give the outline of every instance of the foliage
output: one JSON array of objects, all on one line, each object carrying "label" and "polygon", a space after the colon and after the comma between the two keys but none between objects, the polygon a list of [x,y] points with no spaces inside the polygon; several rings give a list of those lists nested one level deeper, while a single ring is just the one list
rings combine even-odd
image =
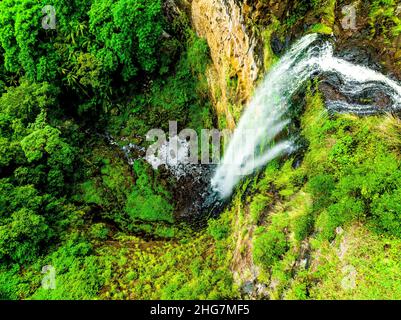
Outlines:
[{"label": "foliage", "polygon": [[92,255],[92,246],[77,234],[73,234],[69,240],[64,245],[47,257],[43,264],[51,265],[56,270],[56,288],[51,290],[41,287],[38,288],[30,298],[33,299],[47,299],[51,300],[56,299],[65,299],[69,300],[76,299],[91,299],[95,298],[104,281],[102,274],[104,271],[99,264],[99,260],[97,256]]},{"label": "foliage", "polygon": [[106,285],[106,290],[101,297],[109,299],[192,299],[222,299],[235,296],[231,273],[228,270],[229,256],[215,245],[213,240],[204,233],[184,237],[179,243],[166,243],[149,242],[133,237],[126,237],[118,239],[120,243],[130,243],[125,249],[103,248],[102,256],[112,256],[112,268],[114,277]]},{"label": "foliage", "polygon": [[[316,244],[319,248],[320,252],[319,263],[315,273],[305,273],[295,282],[300,283],[308,278],[312,282],[318,279],[324,279],[315,286],[309,287],[308,299],[399,299],[401,291],[399,280],[399,276],[400,270],[397,266],[399,259],[399,249],[400,243],[399,239],[385,235],[380,235],[373,233],[361,225],[356,224],[347,228],[343,234],[339,235],[333,244],[325,243]],[[347,248],[342,256],[337,254]]]},{"label": "foliage", "polygon": [[[118,84],[140,79],[146,74],[152,74],[160,68],[168,68],[162,55],[171,55],[170,49],[159,51],[159,46],[162,41],[162,33],[164,22],[161,2],[157,0],[118,0],[76,1],[56,0],[52,2],[56,16],[56,30],[47,30],[42,27],[41,19],[45,19],[41,9],[50,4],[43,0],[32,0],[22,1],[8,0],[0,2],[0,46],[4,56],[4,70],[7,76],[5,80],[10,83],[21,75],[25,75],[28,80],[40,82],[47,81],[62,87],[63,92],[72,94],[71,100],[79,102],[74,104],[75,112],[85,113],[94,109],[107,111],[115,91],[120,93],[126,89]],[[166,39],[166,43],[172,42]],[[163,48],[169,48],[163,44]]]},{"label": "foliage", "polygon": [[228,236],[230,228],[221,220],[210,219],[208,222],[208,231],[209,233],[214,239],[219,240],[225,239]]},{"label": "foliage", "polygon": [[[269,286],[267,297],[274,299],[303,299],[318,298],[398,296],[400,291],[391,292],[386,289],[392,285],[396,286],[394,278],[383,280],[380,273],[388,266],[373,258],[379,247],[400,236],[399,211],[400,159],[398,153],[398,121],[388,116],[376,116],[361,118],[350,115],[329,115],[324,109],[324,103],[320,92],[310,90],[307,95],[306,109],[301,119],[302,133],[309,143],[300,166],[294,168],[292,158],[270,163],[263,172],[255,178],[246,202],[241,201],[232,220],[239,220],[243,230],[251,225],[258,225],[253,233],[253,262],[261,267],[258,281]],[[347,290],[342,287],[342,281],[349,281],[344,260],[356,269],[357,289]],[[371,250],[367,245],[361,250],[358,241],[368,241],[372,246]],[[264,200],[269,202],[268,208],[261,217],[259,213],[264,206]],[[390,254],[388,264],[394,265],[397,256]],[[368,262],[358,258],[365,254],[373,259]],[[357,239],[353,240],[355,227],[358,231]],[[339,293],[329,294],[327,290],[333,290]],[[366,267],[372,263],[372,269]]]},{"label": "foliage", "polygon": [[96,223],[91,226],[91,228],[90,232],[93,238],[100,240],[104,240],[107,239],[109,232],[110,232],[106,225],[103,223]]},{"label": "foliage", "polygon": [[257,194],[250,205],[250,212],[251,218],[254,224],[258,223],[261,217],[261,213],[265,210],[270,203],[271,202],[271,198],[262,194]]},{"label": "foliage", "polygon": [[272,230],[265,230],[264,228],[260,228],[255,231],[255,237],[253,243],[254,248],[253,251],[253,258],[256,263],[261,264],[265,267],[269,267],[281,257],[287,250],[287,242],[286,237],[282,231]]},{"label": "foliage", "polygon": [[147,91],[140,95],[135,96],[134,100],[123,110],[122,114],[111,121],[110,128],[112,133],[118,135],[129,135],[133,131],[140,135],[145,136],[148,130],[152,128],[160,128],[168,132],[168,121],[172,120],[177,121],[179,127],[189,127],[195,129],[199,135],[202,128],[210,128],[212,124],[211,122],[210,105],[208,94],[208,86],[205,73],[207,64],[209,63],[209,54],[207,45],[204,39],[201,39],[191,32],[187,41],[186,51],[182,53],[171,75],[161,77],[154,80]]},{"label": "foliage", "polygon": [[333,33],[333,30],[329,27],[323,24],[319,23],[314,25],[310,28],[310,32],[313,33],[327,34],[329,35]]},{"label": "foliage", "polygon": [[[188,29],[188,20],[183,19],[181,24],[167,25],[162,12],[162,2],[157,0],[120,0],[74,1],[56,0],[52,2],[56,13],[56,30],[47,30],[42,27],[42,8],[50,3],[34,0],[20,1],[8,0],[0,2],[0,255],[0,297],[6,299],[95,299],[106,282],[110,279],[110,256],[94,252],[94,246],[102,246],[104,241],[114,239],[117,229],[125,233],[147,234],[164,239],[181,238],[186,227],[172,225],[174,204],[168,190],[172,182],[151,174],[143,163],[135,163],[134,168],[127,165],[125,158],[114,146],[107,145],[99,133],[126,125],[128,134],[143,135],[151,128],[169,119],[178,119],[182,125],[192,126],[197,129],[211,126],[205,69],[210,60],[207,44]],[[56,290],[44,290],[40,285],[43,265],[53,265],[58,273]],[[228,275],[218,272],[214,284]]]},{"label": "foliage", "polygon": [[397,14],[397,2],[393,0],[374,0],[371,4],[369,15],[370,22],[371,28],[371,32],[373,36],[382,34],[386,37],[390,38],[397,37],[401,32],[401,21]]},{"label": "foliage", "polygon": [[149,176],[144,167],[144,165],[139,162],[135,162],[134,167],[137,176],[137,180],[134,189],[127,199],[126,210],[132,219],[139,219],[147,221],[156,221],[160,220],[162,221],[173,222],[172,212],[173,208],[167,200],[168,198],[168,194],[162,187],[157,185],[151,181]]},{"label": "foliage", "polygon": [[162,30],[161,2],[152,0],[121,0],[117,1],[103,0],[97,0],[92,3],[89,13],[89,31],[94,37],[94,42],[90,49],[95,55],[100,62],[103,70],[108,73],[115,72],[122,66],[122,75],[124,80],[129,80],[136,76],[140,70],[151,72],[155,70],[157,63],[157,47]]}]

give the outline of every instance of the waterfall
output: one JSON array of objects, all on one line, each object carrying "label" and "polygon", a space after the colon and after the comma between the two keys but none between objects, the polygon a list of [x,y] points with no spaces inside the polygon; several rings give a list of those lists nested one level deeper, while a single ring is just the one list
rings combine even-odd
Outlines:
[{"label": "waterfall", "polygon": [[390,106],[385,111],[399,110],[401,98],[401,85],[380,73],[365,66],[356,65],[333,55],[334,50],[331,42],[321,40],[317,34],[309,34],[300,39],[289,50],[276,64],[265,77],[263,81],[255,91],[254,95],[241,118],[225,152],[224,156],[211,181],[212,189],[222,198],[227,198],[232,192],[237,183],[245,176],[253,172],[275,158],[293,152],[296,148],[295,143],[289,139],[276,139],[289,123],[289,119],[285,118],[290,106],[291,98],[304,85],[307,80],[320,75],[334,75],[338,81],[334,81],[335,90],[348,99],[327,102],[327,108],[334,112],[347,112],[364,115],[372,114],[378,112],[378,107],[373,104],[363,104],[355,101],[360,97],[369,94],[375,96],[379,93],[386,96]]}]

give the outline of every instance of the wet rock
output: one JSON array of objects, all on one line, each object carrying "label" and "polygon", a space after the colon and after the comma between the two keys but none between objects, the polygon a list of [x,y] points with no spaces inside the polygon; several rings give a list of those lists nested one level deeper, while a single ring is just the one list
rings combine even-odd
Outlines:
[{"label": "wet rock", "polygon": [[[175,217],[178,220],[185,221],[196,227],[205,227],[208,218],[217,217],[224,208],[224,203],[220,200],[215,192],[211,189],[210,182],[212,176],[214,172],[214,167],[210,165],[199,165],[192,165],[197,167],[197,170],[191,170],[192,173],[185,176],[176,181],[176,184],[172,191],[174,199],[176,204]],[[195,176],[194,172],[199,172]]]},{"label": "wet rock", "polygon": [[253,282],[252,281],[248,281],[242,286],[242,290],[243,294],[248,295],[252,295],[255,289],[255,286]]},{"label": "wet rock", "polygon": [[[225,117],[228,128],[233,129],[235,125],[235,120],[229,105],[245,105],[251,96],[256,82],[262,69],[263,64],[261,51],[263,47],[260,38],[256,36],[247,22],[251,17],[255,9],[252,2],[231,0],[193,0],[191,6],[191,18],[197,34],[206,39],[208,43],[213,64],[206,73],[214,107],[219,117]],[[231,90],[227,82],[227,76],[238,79],[235,90]]]},{"label": "wet rock", "polygon": [[285,46],[285,45],[279,38],[276,33],[273,33],[271,37],[271,44],[270,42],[271,48],[272,50],[275,55],[279,56],[283,53]]},{"label": "wet rock", "polygon": [[380,64],[376,61],[375,56],[371,49],[354,46],[355,47],[340,48],[342,49],[337,50],[335,55],[347,61],[360,65],[367,66],[372,69],[377,71],[382,72],[382,68]]},{"label": "wet rock", "polygon": [[336,234],[339,235],[343,233],[344,231],[342,227],[337,227],[335,230]]},{"label": "wet rock", "polygon": [[293,269],[295,271],[302,269],[308,269],[310,266],[310,262],[311,258],[310,254],[311,252],[311,248],[310,243],[306,240],[304,240],[301,245],[299,254],[298,258],[295,262]]},{"label": "wet rock", "polygon": [[[343,79],[336,73],[325,73],[319,86],[319,90],[323,93],[324,98],[329,111],[338,113],[349,112],[360,115],[369,115],[391,111],[396,104],[393,97],[398,95],[393,89],[380,82],[367,82],[363,84],[350,82],[344,83]],[[368,52],[357,48],[345,50],[340,54],[341,58],[354,64],[363,65],[379,72],[380,66],[374,63]]]}]

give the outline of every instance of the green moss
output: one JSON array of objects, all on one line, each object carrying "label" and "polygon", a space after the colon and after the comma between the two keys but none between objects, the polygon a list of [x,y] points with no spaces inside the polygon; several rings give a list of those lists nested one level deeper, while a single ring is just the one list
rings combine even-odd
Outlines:
[{"label": "green moss", "polygon": [[285,234],[280,230],[271,229],[267,230],[263,228],[258,228],[255,232],[253,242],[253,258],[256,263],[266,268],[271,267],[274,263],[278,261],[282,255],[286,252],[288,248]]},{"label": "green moss", "polygon": [[253,199],[250,205],[250,212],[251,220],[253,224],[257,224],[260,220],[262,212],[268,208],[268,206],[272,201],[271,197],[261,194],[257,194]]},{"label": "green moss", "polygon": [[94,180],[90,180],[86,182],[81,184],[82,191],[83,195],[83,199],[86,203],[91,204],[103,205],[103,200],[101,192],[100,192],[96,186],[96,182]]},{"label": "green moss", "polygon": [[324,24],[320,23],[313,25],[309,30],[310,33],[318,33],[322,34],[331,35],[333,32],[332,28]]},{"label": "green moss", "polygon": [[266,72],[273,66],[275,62],[277,62],[278,58],[273,52],[271,46],[271,39],[273,32],[277,31],[280,27],[280,23],[278,19],[276,17],[272,16],[271,18],[271,22],[267,28],[261,33],[264,45],[264,61],[263,59],[265,72]]},{"label": "green moss", "polygon": [[137,180],[132,192],[128,196],[125,209],[129,215],[134,221],[137,219],[147,221],[160,221],[173,222],[173,208],[169,201],[170,196],[166,190],[160,185],[156,181],[152,181],[144,165],[139,161],[135,161],[134,168],[137,176]]},{"label": "green moss", "polygon": [[109,228],[103,223],[95,223],[97,224],[93,224],[90,229],[90,233],[93,238],[97,240],[106,240],[110,232]]},{"label": "green moss", "polygon": [[228,270],[230,256],[221,244],[217,243],[206,233],[202,232],[190,236],[177,243],[144,241],[134,237],[125,237],[118,239],[123,246],[129,248],[127,252],[106,246],[99,250],[99,255],[112,257],[112,261],[120,260],[120,257],[129,257],[114,269],[114,277],[110,280],[102,294],[102,298],[137,299],[221,299],[236,296],[231,274]]},{"label": "green moss", "polygon": [[[376,234],[359,225],[354,225],[345,229],[342,234],[337,236],[335,241],[331,246],[328,242],[315,244],[319,249],[320,255],[313,256],[317,269],[301,276],[297,281],[298,285],[308,277],[312,282],[318,279],[323,279],[310,288],[308,298],[313,299],[401,299],[401,285],[399,280],[401,269],[397,266],[400,258],[400,240],[395,238]],[[296,290],[295,286],[290,291]]]},{"label": "green moss", "polygon": [[401,32],[401,20],[398,16],[397,10],[398,6],[396,1],[392,0],[374,0],[371,4],[369,15],[369,21],[371,28],[371,32],[372,36],[379,35],[383,35],[385,38],[390,40],[398,36]]}]

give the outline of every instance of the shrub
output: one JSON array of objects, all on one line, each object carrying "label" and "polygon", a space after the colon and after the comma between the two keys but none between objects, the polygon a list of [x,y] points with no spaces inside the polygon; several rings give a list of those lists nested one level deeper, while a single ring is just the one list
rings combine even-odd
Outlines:
[{"label": "shrub", "polygon": [[214,219],[210,219],[208,222],[208,232],[213,238],[217,240],[221,240],[227,237],[229,233],[230,229],[228,225],[224,224],[224,223],[221,218],[218,220]]},{"label": "shrub", "polygon": [[281,230],[270,229],[266,230],[265,228],[259,227],[255,232],[253,243],[253,258],[256,264],[260,265],[266,268],[271,267],[275,262],[279,260],[282,255],[287,251],[288,247],[287,240],[285,235]]},{"label": "shrub", "polygon": [[259,222],[260,218],[260,216],[263,211],[271,202],[271,198],[267,196],[261,194],[257,194],[254,198],[251,204],[250,205],[250,213],[252,221],[255,224]]},{"label": "shrub", "polygon": [[325,174],[320,174],[310,179],[307,186],[307,190],[314,196],[314,204],[313,204],[316,209],[320,209],[326,207],[330,202],[330,198],[331,194],[335,187],[335,182],[333,176]]},{"label": "shrub", "polygon": [[373,214],[378,220],[378,225],[386,231],[388,231],[397,236],[401,236],[401,187],[391,192],[387,192],[382,195],[378,198],[373,200],[372,205],[371,204]]},{"label": "shrub", "polygon": [[313,217],[311,214],[305,213],[294,218],[293,222],[293,226],[294,236],[297,241],[301,241],[305,239],[308,235],[313,226],[313,221],[314,223]]},{"label": "shrub", "polygon": [[91,236],[96,239],[101,240],[103,240],[107,239],[109,232],[109,230],[107,226],[103,223],[97,223],[93,225],[92,224],[90,231]]},{"label": "shrub", "polygon": [[146,170],[146,167],[139,161],[135,161],[134,168],[137,176],[137,180],[134,189],[128,197],[126,205],[126,210],[133,220],[138,219],[146,221],[160,221],[173,222],[173,214],[172,216],[173,208],[168,200],[169,196],[165,189],[150,178]]}]

